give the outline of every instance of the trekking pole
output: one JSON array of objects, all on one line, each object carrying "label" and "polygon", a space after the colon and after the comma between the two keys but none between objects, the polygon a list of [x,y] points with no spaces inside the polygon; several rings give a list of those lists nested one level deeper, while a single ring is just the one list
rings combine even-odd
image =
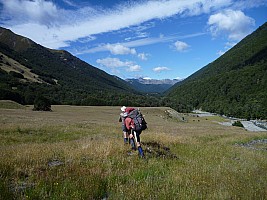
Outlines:
[{"label": "trekking pole", "polygon": [[131,128],[131,135],[133,135],[133,138],[130,138],[130,143],[132,147],[133,150],[136,150],[135,138],[134,140],[135,137],[133,133],[133,131]]},{"label": "trekking pole", "polygon": [[136,146],[137,146],[137,140],[136,131],[133,131],[134,135],[134,138]]}]

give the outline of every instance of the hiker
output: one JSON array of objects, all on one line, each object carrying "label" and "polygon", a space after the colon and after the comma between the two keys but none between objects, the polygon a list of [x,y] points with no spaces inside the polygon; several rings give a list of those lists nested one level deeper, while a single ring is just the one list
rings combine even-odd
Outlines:
[{"label": "hiker", "polygon": [[127,115],[125,112],[126,111],[126,107],[124,106],[122,106],[121,109],[122,113],[120,113],[119,123],[120,122],[122,122],[122,128],[124,140],[124,144],[127,144],[129,139],[129,135],[128,132],[129,132],[126,127],[125,124],[125,119]]},{"label": "hiker", "polygon": [[125,118],[127,118],[127,115],[134,110],[135,110],[135,109],[131,107],[127,107],[123,106],[121,108],[122,113],[120,113],[119,123],[120,122],[122,122],[122,127],[124,140],[124,144],[127,144],[129,141],[132,147],[132,149],[136,149],[135,145],[134,140],[133,138],[129,138],[129,135],[130,129],[127,129],[125,123]]},{"label": "hiker", "polygon": [[[132,150],[136,150],[136,147],[137,145],[137,147],[140,157],[144,158],[144,153],[142,148],[141,146],[140,139],[140,135],[142,131],[143,130],[136,130],[136,126],[133,119],[130,116],[132,111],[136,111],[135,110],[134,108],[127,108],[126,107],[125,112],[127,115],[127,117],[125,119],[125,124],[126,128],[129,132],[129,136],[131,147],[132,145]],[[136,140],[136,145],[135,147],[135,142]]]}]

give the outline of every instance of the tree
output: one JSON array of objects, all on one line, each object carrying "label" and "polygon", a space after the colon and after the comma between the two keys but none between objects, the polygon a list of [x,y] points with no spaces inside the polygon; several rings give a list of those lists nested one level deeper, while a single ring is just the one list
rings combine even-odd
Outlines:
[{"label": "tree", "polygon": [[46,98],[42,96],[38,96],[35,100],[34,102],[34,106],[33,110],[36,111],[52,111],[51,109],[51,105],[49,100]]}]

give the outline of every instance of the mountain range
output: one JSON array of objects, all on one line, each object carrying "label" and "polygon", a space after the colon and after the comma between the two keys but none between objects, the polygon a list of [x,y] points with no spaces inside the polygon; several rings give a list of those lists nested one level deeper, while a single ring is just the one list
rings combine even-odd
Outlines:
[{"label": "mountain range", "polygon": [[182,81],[182,78],[181,80],[175,79],[172,80],[168,79],[159,80],[153,79],[143,78],[139,78],[137,79],[126,79],[126,81],[132,85],[136,90],[146,93],[155,94],[160,94],[166,91],[170,88],[176,83],[180,81]]}]

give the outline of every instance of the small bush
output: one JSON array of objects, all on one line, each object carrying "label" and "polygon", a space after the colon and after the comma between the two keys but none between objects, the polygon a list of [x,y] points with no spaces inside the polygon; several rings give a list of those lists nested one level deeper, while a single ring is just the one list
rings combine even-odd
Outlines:
[{"label": "small bush", "polygon": [[244,127],[242,123],[239,121],[235,121],[232,125],[232,126],[243,127]]},{"label": "small bush", "polygon": [[40,96],[36,98],[34,102],[34,106],[33,110],[36,111],[52,111],[51,108],[51,104],[49,100],[44,97]]}]

